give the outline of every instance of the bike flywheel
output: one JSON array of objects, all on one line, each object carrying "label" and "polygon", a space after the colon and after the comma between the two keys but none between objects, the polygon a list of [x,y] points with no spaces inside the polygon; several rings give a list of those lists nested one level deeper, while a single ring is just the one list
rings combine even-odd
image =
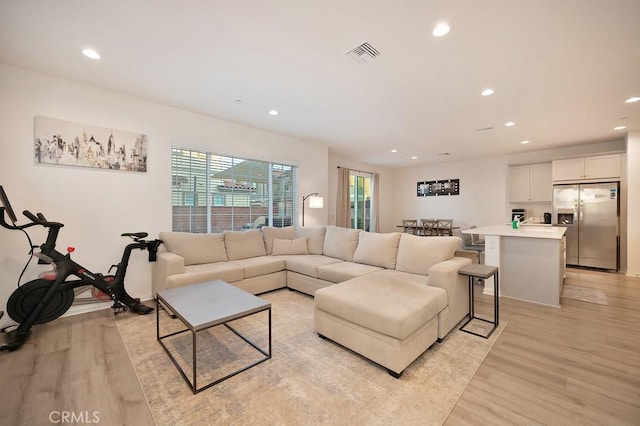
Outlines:
[{"label": "bike flywheel", "polygon": [[[51,287],[52,282],[44,279],[36,279],[25,284],[17,288],[11,295],[7,303],[7,313],[16,322],[21,323],[25,321],[29,315]],[[74,299],[74,293],[72,288],[60,291],[57,291],[38,317],[34,324],[42,324],[56,319],[66,312],[72,304]]]}]

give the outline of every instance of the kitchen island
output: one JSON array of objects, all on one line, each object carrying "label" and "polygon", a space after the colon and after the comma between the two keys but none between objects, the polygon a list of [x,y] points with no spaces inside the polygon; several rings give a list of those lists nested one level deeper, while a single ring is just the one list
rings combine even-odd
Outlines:
[{"label": "kitchen island", "polygon": [[[485,264],[499,267],[500,278],[500,296],[507,297],[556,307],[560,307],[560,294],[565,275],[566,253],[565,227],[538,225],[523,225],[518,229],[514,229],[509,225],[496,225],[491,226],[462,230],[463,234],[477,234],[485,236]],[[486,282],[484,290],[484,294],[493,294],[493,283]]]}]

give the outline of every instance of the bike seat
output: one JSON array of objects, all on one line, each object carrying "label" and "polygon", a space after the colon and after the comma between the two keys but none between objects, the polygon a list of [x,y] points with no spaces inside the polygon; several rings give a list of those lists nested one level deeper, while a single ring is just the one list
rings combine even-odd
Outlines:
[{"label": "bike seat", "polygon": [[136,233],[125,233],[121,234],[121,236],[126,237],[130,237],[139,239],[144,238],[148,236],[148,233],[144,232],[138,232]]}]

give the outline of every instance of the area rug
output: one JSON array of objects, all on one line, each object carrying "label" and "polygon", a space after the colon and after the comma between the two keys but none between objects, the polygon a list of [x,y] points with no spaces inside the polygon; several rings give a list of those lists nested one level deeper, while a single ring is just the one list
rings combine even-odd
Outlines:
[{"label": "area rug", "polygon": [[[117,319],[117,325],[157,425],[230,424],[385,424],[413,424],[434,425],[443,423],[506,325],[502,323],[489,340],[455,330],[440,343],[436,343],[405,370],[400,379],[393,379],[385,369],[330,341],[321,339],[314,331],[313,314],[313,298],[287,289],[261,295],[272,304],[272,358],[208,389],[194,395],[156,340],[155,315]],[[262,355],[222,325],[198,334],[198,386],[252,362]],[[264,349],[268,346],[267,313],[260,313],[232,323],[233,327]],[[176,335],[168,345],[190,376],[191,354],[191,334]],[[182,328],[180,322],[161,311],[162,334]]]},{"label": "area rug", "polygon": [[563,285],[561,296],[563,298],[571,299],[590,303],[604,305],[608,305],[608,300],[605,293],[601,290],[584,287],[568,285]]}]

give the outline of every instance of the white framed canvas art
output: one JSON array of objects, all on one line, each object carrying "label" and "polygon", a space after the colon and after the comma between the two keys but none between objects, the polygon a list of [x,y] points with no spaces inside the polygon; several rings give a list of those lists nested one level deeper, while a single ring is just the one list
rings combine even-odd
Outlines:
[{"label": "white framed canvas art", "polygon": [[50,164],[107,169],[138,172],[147,172],[147,137],[143,134],[90,125],[85,125],[57,119],[35,116],[34,154],[35,162],[41,164]]}]

